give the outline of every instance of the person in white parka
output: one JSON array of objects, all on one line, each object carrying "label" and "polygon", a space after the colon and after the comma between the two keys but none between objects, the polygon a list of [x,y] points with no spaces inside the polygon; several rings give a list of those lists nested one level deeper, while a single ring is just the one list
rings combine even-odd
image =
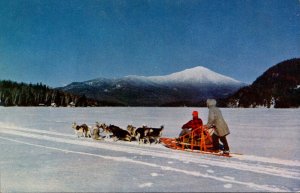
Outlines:
[{"label": "person in white parka", "polygon": [[224,149],[223,153],[225,154],[229,154],[229,148],[228,143],[226,137],[230,132],[227,124],[225,121],[219,108],[216,107],[216,100],[214,99],[207,99],[206,103],[209,110],[207,126],[210,128],[214,128],[214,131],[212,135],[213,145],[213,149],[214,151],[218,151],[220,150],[219,143],[219,138],[222,143],[224,147]]}]

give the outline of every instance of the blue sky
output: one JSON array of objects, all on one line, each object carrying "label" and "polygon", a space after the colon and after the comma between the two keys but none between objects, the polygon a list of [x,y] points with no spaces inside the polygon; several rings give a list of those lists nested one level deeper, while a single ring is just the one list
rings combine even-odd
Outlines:
[{"label": "blue sky", "polygon": [[20,82],[43,83],[53,87],[65,85],[74,81],[82,81],[102,77],[110,78],[131,75],[164,75],[190,68],[197,66],[203,66],[217,72],[247,83],[251,83],[268,68],[282,61],[300,56],[300,0],[292,0],[173,0],[73,0],[0,0],[0,79],[8,79]]}]

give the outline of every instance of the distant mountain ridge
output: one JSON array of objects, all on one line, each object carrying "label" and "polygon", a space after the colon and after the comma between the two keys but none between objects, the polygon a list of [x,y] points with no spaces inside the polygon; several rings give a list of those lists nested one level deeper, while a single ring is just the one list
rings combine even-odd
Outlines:
[{"label": "distant mountain ridge", "polygon": [[80,95],[84,95],[88,98],[97,99],[95,100],[108,102],[112,104],[128,106],[162,106],[186,104],[193,104],[210,97],[217,98],[225,98],[246,84],[229,77],[219,74],[199,65],[198,67],[193,68],[163,76],[148,76],[150,77],[133,75],[115,79],[99,78],[82,82],[74,82],[64,87],[58,88],[61,90]]},{"label": "distant mountain ridge", "polygon": [[253,84],[240,89],[239,91],[232,96],[228,98],[227,103],[227,107],[268,107],[281,108],[300,107],[300,58],[296,58],[294,59],[288,60],[281,62],[274,66],[270,68],[254,81]]}]

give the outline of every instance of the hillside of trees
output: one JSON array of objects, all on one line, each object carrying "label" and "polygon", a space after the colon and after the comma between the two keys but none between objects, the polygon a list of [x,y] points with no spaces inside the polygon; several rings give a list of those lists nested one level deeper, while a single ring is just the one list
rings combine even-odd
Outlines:
[{"label": "hillside of trees", "polygon": [[49,87],[40,83],[35,84],[31,84],[19,83],[7,80],[2,80],[0,83],[0,106],[64,106],[62,107],[69,106],[97,106],[101,104],[95,100],[88,99],[84,96],[80,96],[49,88]]},{"label": "hillside of trees", "polygon": [[253,84],[242,88],[238,91],[232,96],[227,99],[227,107],[257,107],[262,106],[270,108],[270,107],[279,108],[292,108],[300,106],[300,59],[298,58],[284,61],[270,68],[253,82]]}]

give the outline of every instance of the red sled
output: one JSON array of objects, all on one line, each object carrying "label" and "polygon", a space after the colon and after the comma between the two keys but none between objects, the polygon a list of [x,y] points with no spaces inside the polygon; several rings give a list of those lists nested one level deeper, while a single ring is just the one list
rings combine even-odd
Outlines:
[{"label": "red sled", "polygon": [[231,157],[233,157],[229,154],[225,154],[218,152],[212,151],[213,146],[212,139],[206,126],[203,126],[198,128],[191,131],[191,133],[181,136],[178,138],[160,138],[160,141],[165,147],[177,150],[186,151],[204,154],[210,154],[218,156]]}]

